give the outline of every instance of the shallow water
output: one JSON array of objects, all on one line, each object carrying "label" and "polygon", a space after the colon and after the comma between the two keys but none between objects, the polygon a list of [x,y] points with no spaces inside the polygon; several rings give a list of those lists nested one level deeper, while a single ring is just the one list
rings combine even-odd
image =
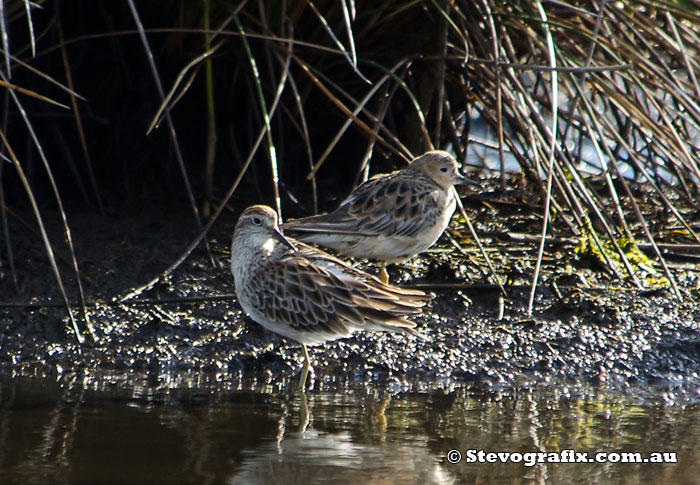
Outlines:
[{"label": "shallow water", "polygon": [[[396,384],[326,384],[301,396],[292,383],[242,383],[210,375],[162,376],[106,375],[97,376],[5,377],[0,383],[0,483],[358,483],[559,483],[695,483],[700,473],[700,416],[698,405],[669,401],[667,396],[641,399],[584,385],[563,385],[531,388],[492,390],[464,387],[416,390]],[[587,453],[592,460],[597,452],[608,452],[606,460],[625,459],[621,452],[639,452],[644,459],[656,452],[676,454],[659,457],[675,459],[676,463],[550,463],[555,458],[582,458],[564,449]],[[515,462],[502,463],[503,456],[493,455],[494,463],[467,463],[479,459],[479,452],[516,452]],[[547,452],[538,464],[536,452]]]}]

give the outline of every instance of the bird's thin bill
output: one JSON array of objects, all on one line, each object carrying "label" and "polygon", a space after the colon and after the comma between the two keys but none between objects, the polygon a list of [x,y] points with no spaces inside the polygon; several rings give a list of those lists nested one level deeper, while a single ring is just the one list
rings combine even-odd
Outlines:
[{"label": "bird's thin bill", "polygon": [[466,177],[460,175],[459,182],[461,184],[465,184],[474,186],[481,187],[481,184],[470,179]]},{"label": "bird's thin bill", "polygon": [[296,247],[286,238],[285,238],[283,234],[276,230],[272,230],[272,237],[273,237],[280,242],[286,246],[296,251]]}]

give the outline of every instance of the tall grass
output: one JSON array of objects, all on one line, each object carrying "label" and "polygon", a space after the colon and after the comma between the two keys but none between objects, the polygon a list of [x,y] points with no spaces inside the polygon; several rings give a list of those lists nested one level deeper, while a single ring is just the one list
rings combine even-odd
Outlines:
[{"label": "tall grass", "polygon": [[[648,216],[661,210],[676,221],[678,242],[700,247],[700,239],[685,217],[688,209],[696,210],[700,177],[698,51],[700,44],[700,14],[696,2],[659,3],[655,1],[495,2],[491,0],[435,0],[315,2],[311,0],[265,1],[120,2],[95,0],[91,2],[49,2],[3,1],[1,14],[6,100],[2,127],[5,155],[31,140],[33,152],[44,154],[30,111],[21,127],[8,124],[31,98],[20,97],[21,90],[39,97],[43,113],[57,117],[69,111],[76,123],[59,129],[79,163],[73,165],[87,204],[110,211],[103,200],[130,196],[120,191],[110,174],[116,170],[131,184],[145,174],[144,181],[171,178],[172,166],[201,233],[170,271],[202,240],[226,203],[246,204],[235,196],[241,183],[282,212],[301,214],[332,208],[331,194],[343,194],[374,171],[394,169],[429,148],[449,149],[466,164],[486,164],[500,175],[500,189],[507,190],[507,170],[519,170],[541,198],[543,211],[538,252],[540,259],[548,233],[575,237],[621,280],[639,288],[646,286],[636,249],[641,244],[650,246],[672,292],[682,294],[657,243],[666,227]],[[112,144],[100,143],[114,126],[123,128],[113,135],[134,143],[134,152],[151,153],[138,170],[122,166]],[[2,195],[11,204],[22,204],[18,191],[7,185],[22,177],[23,160],[16,155],[1,171]],[[29,198],[44,177],[29,175],[23,188]],[[127,121],[104,128],[90,112]],[[473,146],[493,145],[486,160],[479,161]],[[491,141],[474,136],[474,123],[486,125]],[[58,204],[71,187],[50,184]],[[6,257],[11,260],[11,233],[4,222]],[[531,311],[538,284],[538,264],[532,274]],[[61,210],[67,244],[71,246],[68,216]],[[43,168],[51,179],[55,164],[48,154]],[[41,225],[40,204],[35,204],[35,220]],[[52,259],[51,244],[46,237],[47,256]],[[89,57],[98,51],[102,64]],[[63,286],[56,264],[56,284]],[[121,106],[108,103],[118,95]]]}]

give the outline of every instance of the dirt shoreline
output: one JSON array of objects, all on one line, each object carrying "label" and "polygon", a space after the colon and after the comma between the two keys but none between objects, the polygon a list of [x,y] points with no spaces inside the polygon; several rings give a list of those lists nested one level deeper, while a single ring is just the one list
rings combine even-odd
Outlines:
[{"label": "dirt shoreline", "polygon": [[[499,320],[499,292],[477,268],[478,251],[464,239],[467,257],[454,250],[444,236],[436,250],[427,252],[409,263],[390,267],[391,282],[430,289],[436,296],[417,320],[418,328],[431,339],[428,343],[410,341],[398,335],[362,334],[314,348],[311,353],[318,383],[384,380],[428,385],[467,382],[493,387],[580,379],[622,389],[626,387],[672,389],[693,398],[700,388],[700,300],[697,289],[700,265],[691,260],[670,261],[683,296],[679,301],[668,288],[634,289],[611,277],[594,258],[576,253],[571,246],[548,245],[533,315],[525,315],[535,245],[525,241],[504,251],[493,223],[477,199],[470,211],[499,272],[509,280],[503,319]],[[39,240],[22,225],[12,225],[12,241],[21,289],[15,292],[7,267],[3,264],[0,347],[0,373],[129,372],[213,372],[225,379],[253,378],[277,382],[295,379],[302,363],[300,346],[263,330],[243,315],[233,296],[232,279],[228,271],[228,247],[235,216],[227,213],[215,225],[209,239],[218,268],[212,268],[201,245],[169,278],[138,297],[163,301],[181,299],[173,303],[115,305],[113,298],[159,274],[177,257],[198,233],[191,218],[168,216],[156,206],[115,217],[100,217],[91,213],[69,215],[81,270],[84,274],[86,299],[95,304],[87,309],[97,340],[79,346],[68,330],[68,321]],[[61,230],[55,217],[46,216],[52,241],[59,245]],[[69,293],[77,300],[68,265],[60,263]],[[212,300],[182,301],[182,298],[216,297]],[[361,263],[369,271],[377,271],[376,265]],[[65,247],[56,250],[65,257]]]}]

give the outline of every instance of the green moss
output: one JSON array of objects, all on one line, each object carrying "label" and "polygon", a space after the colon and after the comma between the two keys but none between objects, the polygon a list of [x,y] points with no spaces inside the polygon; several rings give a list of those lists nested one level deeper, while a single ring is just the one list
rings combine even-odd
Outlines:
[{"label": "green moss", "polygon": [[[621,274],[627,273],[622,258],[609,237],[601,234],[597,235],[600,247],[594,239],[594,229],[589,218],[585,218],[582,228],[579,243],[575,248],[575,252],[594,256],[604,266],[614,265],[614,270]],[[646,276],[640,280],[646,287],[665,287],[670,285],[668,278],[660,274],[654,267],[654,261],[641,251],[633,237],[622,233],[615,241],[624,254],[633,272],[638,275],[642,271]]]}]

